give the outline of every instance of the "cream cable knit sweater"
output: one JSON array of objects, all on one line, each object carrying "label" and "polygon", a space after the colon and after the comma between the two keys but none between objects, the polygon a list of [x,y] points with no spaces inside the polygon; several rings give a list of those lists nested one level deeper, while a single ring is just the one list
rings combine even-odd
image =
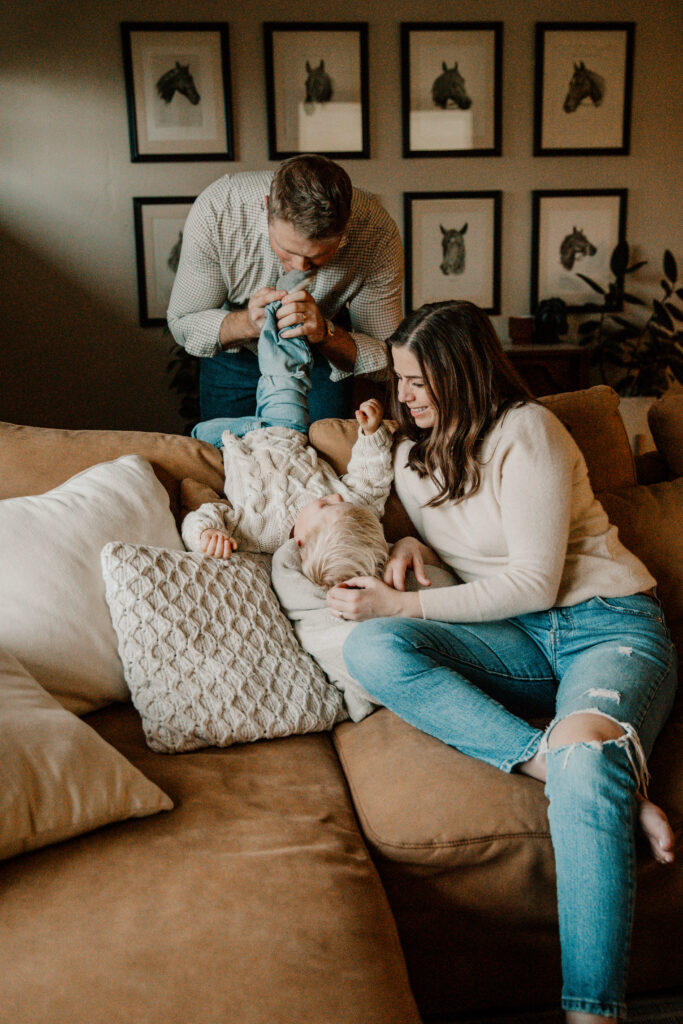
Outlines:
[{"label": "cream cable knit sweater", "polygon": [[366,436],[359,430],[346,474],[341,479],[307,442],[305,435],[297,431],[279,427],[262,428],[238,438],[226,431],[223,436],[223,452],[225,475],[225,493],[233,507],[207,502],[186,517],[182,525],[182,538],[189,550],[200,551],[200,534],[207,529],[221,530],[237,540],[239,550],[272,553],[288,539],[299,512],[308,502],[335,492],[353,504],[368,506],[381,518],[392,481],[392,436],[384,423],[374,434]]},{"label": "cream cable knit sweater", "polygon": [[541,405],[530,404],[510,410],[491,430],[482,447],[481,486],[475,495],[456,504],[449,502],[433,509],[424,506],[437,493],[433,483],[405,467],[410,441],[399,443],[394,458],[396,491],[420,536],[464,583],[444,589],[419,592],[424,618],[445,621],[489,621],[560,606],[570,606],[598,596],[608,598],[633,594],[653,587],[655,581],[641,561],[620,543],[617,532],[593,494],[583,454],[558,418]]}]

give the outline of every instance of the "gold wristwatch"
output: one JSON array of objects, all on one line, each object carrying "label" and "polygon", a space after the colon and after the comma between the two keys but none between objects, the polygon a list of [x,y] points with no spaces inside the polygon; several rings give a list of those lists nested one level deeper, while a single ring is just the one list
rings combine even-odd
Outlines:
[{"label": "gold wristwatch", "polygon": [[326,329],[326,333],[323,341],[327,341],[335,336],[335,326],[332,320],[325,320]]}]

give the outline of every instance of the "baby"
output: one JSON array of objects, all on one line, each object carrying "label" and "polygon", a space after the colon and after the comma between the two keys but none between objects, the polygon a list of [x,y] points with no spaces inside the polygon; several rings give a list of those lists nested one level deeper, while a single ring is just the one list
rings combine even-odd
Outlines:
[{"label": "baby", "polygon": [[[226,496],[232,505],[210,501],[187,515],[182,524],[182,538],[189,549],[226,559],[236,550],[272,553],[292,537],[300,551],[303,570],[317,585],[328,588],[355,575],[376,575],[386,559],[387,548],[380,522],[392,480],[392,435],[382,420],[382,406],[375,398],[362,403],[355,414],[359,429],[346,474],[340,478],[307,442],[310,350],[304,338],[283,336],[276,327],[274,302],[257,343],[260,373],[256,417],[210,421],[195,427],[194,436],[223,444]],[[277,287],[292,285],[287,277]]]},{"label": "baby", "polygon": [[[299,643],[314,659],[325,673],[327,678],[342,694],[346,711],[353,721],[359,721],[375,710],[378,704],[348,672],[343,658],[342,649],[347,638],[358,623],[334,616],[326,602],[327,584],[317,581],[305,567],[301,549],[293,538],[275,552],[272,562],[272,585],[283,610],[290,620]],[[371,546],[367,552],[358,551],[358,557],[363,555],[365,560],[363,575],[381,576],[387,556],[386,544]],[[458,581],[446,566],[425,565],[424,571],[431,588],[454,585]],[[421,588],[413,574],[409,573],[406,578],[406,590],[416,590]],[[343,579],[350,579],[352,574],[346,573]],[[357,537],[356,544],[364,544]]]}]

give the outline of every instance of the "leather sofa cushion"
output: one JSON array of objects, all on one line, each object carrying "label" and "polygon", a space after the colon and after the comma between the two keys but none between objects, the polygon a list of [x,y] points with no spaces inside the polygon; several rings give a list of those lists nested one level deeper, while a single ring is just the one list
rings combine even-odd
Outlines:
[{"label": "leather sofa cushion", "polygon": [[[342,723],[334,730],[334,741],[362,827],[394,912],[418,1003],[424,1016],[448,1016],[456,1005],[461,1013],[499,1006],[508,1010],[557,1003],[560,985],[554,861],[543,786],[534,780],[505,773],[469,757],[408,725],[384,708],[358,723]],[[680,908],[683,903],[683,863],[657,865],[641,842],[639,849],[638,890],[630,981],[632,991],[640,993],[676,987],[683,975],[683,946],[680,942]],[[679,837],[683,828],[683,723],[680,717],[669,720],[650,757],[651,797],[665,808]]]},{"label": "leather sofa cushion", "polygon": [[110,1024],[112,1019],[150,1024],[291,1024],[302,1020],[317,1024],[420,1024],[389,906],[358,829],[335,753],[327,735],[311,735],[168,757],[147,749],[136,711],[129,705],[105,708],[85,720],[175,801],[173,813],[110,827],[0,864],[3,897],[0,903],[1,1024]]},{"label": "leather sofa cushion", "polygon": [[178,523],[180,516],[180,483],[188,476],[222,494],[224,481],[222,455],[218,450],[207,444],[184,436],[140,431],[76,430],[22,426],[0,421],[0,499],[44,493],[89,466],[130,454],[140,454],[152,463],[156,474],[169,493],[172,510]]}]

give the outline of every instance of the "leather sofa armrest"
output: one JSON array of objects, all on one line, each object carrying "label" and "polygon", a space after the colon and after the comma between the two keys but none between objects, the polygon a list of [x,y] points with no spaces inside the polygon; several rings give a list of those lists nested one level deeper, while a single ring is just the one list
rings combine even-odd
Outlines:
[{"label": "leather sofa armrest", "polygon": [[181,522],[188,513],[195,510],[208,501],[230,505],[225,497],[217,492],[210,486],[191,478],[183,478],[180,487],[180,516]]}]

